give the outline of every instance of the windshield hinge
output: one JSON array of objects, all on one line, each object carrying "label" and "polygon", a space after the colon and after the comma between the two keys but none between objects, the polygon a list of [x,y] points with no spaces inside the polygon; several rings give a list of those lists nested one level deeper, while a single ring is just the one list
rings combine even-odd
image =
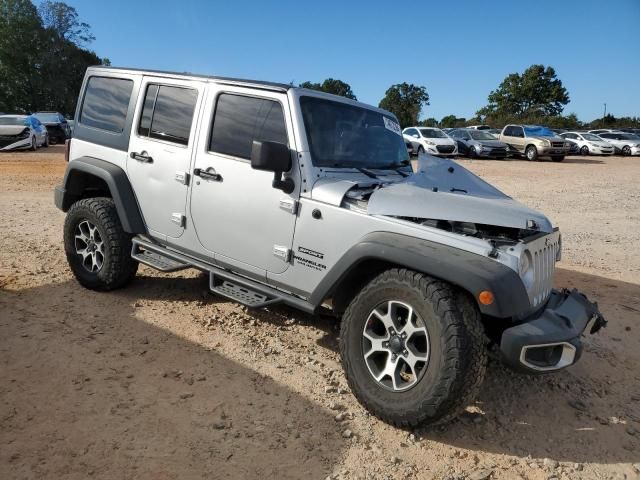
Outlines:
[{"label": "windshield hinge", "polygon": [[297,214],[298,210],[299,203],[297,200],[290,198],[281,198],[279,202],[279,204],[280,208],[289,212],[294,215]]}]

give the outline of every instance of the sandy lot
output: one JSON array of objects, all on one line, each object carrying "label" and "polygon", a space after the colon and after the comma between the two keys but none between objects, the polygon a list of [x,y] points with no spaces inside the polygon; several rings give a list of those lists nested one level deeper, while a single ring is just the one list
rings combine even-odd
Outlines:
[{"label": "sandy lot", "polygon": [[198,479],[202,478],[495,479],[640,479],[640,190],[640,158],[568,158],[563,164],[481,160],[460,162],[520,201],[545,212],[563,231],[564,254],[556,285],[578,287],[598,302],[610,323],[606,330],[588,339],[581,363],[554,376],[528,377],[515,375],[493,361],[477,402],[461,418],[443,428],[406,431],[392,428],[369,416],[348,391],[336,349],[336,322],[329,318],[308,316],[284,307],[254,313],[208,293],[206,279],[196,272],[161,274],[141,266],[136,281],[127,289],[102,295],[82,289],[68,272],[61,242],[63,214],[52,205],[52,187],[60,181],[65,167],[61,146],[30,153],[0,154],[0,479]]}]

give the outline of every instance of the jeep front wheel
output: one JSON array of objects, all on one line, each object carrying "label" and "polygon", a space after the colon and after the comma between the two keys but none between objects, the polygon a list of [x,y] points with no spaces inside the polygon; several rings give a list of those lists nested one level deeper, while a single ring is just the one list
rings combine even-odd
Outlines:
[{"label": "jeep front wheel", "polygon": [[483,379],[487,360],[484,331],[477,308],[467,294],[446,283],[416,272],[404,269],[393,269],[382,273],[368,284],[355,298],[346,310],[342,320],[340,344],[343,365],[348,382],[354,394],[363,405],[382,420],[400,427],[415,426],[419,424],[445,422],[453,418],[475,397]]},{"label": "jeep front wheel", "polygon": [[131,236],[123,230],[113,201],[109,198],[89,198],[78,201],[72,205],[67,214],[64,226],[64,239],[65,251],[69,265],[74,275],[80,284],[89,289],[105,291],[112,290],[123,286],[135,276],[139,263],[131,258]]}]

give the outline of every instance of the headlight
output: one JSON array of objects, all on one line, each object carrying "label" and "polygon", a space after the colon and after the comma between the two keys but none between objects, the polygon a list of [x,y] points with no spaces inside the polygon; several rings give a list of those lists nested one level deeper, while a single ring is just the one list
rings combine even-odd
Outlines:
[{"label": "headlight", "polygon": [[31,134],[31,133],[29,128],[25,128],[19,135],[18,137],[21,138],[29,138]]},{"label": "headlight", "polygon": [[531,254],[528,250],[524,250],[519,260],[519,274],[524,284],[526,289],[529,290],[533,286],[534,280],[534,274]]},{"label": "headlight", "polygon": [[478,144],[476,147],[477,151],[482,151],[484,147],[482,144]]},{"label": "headlight", "polygon": [[543,139],[541,141],[544,146],[550,146],[551,144],[551,142],[549,140]]},{"label": "headlight", "polygon": [[434,146],[435,144],[435,142],[429,140],[425,140],[425,143],[428,145]]},{"label": "headlight", "polygon": [[599,147],[599,145],[591,142],[587,142],[590,143],[588,144],[594,147]]}]

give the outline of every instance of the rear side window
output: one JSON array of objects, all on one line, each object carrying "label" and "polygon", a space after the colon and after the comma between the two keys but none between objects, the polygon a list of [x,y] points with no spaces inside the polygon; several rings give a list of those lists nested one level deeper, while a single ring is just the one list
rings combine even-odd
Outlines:
[{"label": "rear side window", "polygon": [[191,128],[198,92],[193,89],[162,85],[150,84],[147,88],[138,130],[139,135],[180,144],[187,145]]},{"label": "rear side window", "polygon": [[215,152],[246,159],[250,159],[253,141],[273,141],[288,144],[284,117],[282,106],[277,101],[231,94],[221,94],[217,101],[210,139],[209,150]]},{"label": "rear side window", "polygon": [[133,81],[125,79],[93,76],[89,78],[85,93],[79,121],[86,126],[115,133],[121,133],[124,129],[130,99],[133,87]]}]

